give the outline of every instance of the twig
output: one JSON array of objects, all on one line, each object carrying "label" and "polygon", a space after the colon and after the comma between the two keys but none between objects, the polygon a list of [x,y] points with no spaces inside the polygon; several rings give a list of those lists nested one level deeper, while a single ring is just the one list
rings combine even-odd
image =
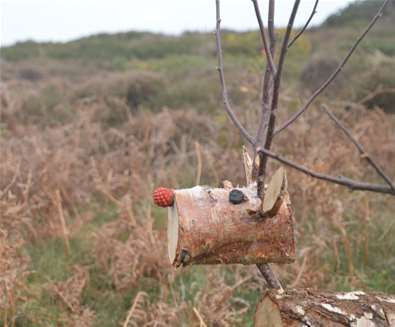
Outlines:
[{"label": "twig", "polygon": [[196,180],[196,184],[194,185],[200,185],[202,170],[202,160],[201,147],[199,142],[195,142],[195,151],[197,159],[197,165]]},{"label": "twig", "polygon": [[265,279],[269,287],[273,289],[283,290],[282,286],[279,280],[275,274],[273,272],[269,264],[257,264],[257,266],[259,270]]},{"label": "twig", "polygon": [[[254,179],[258,179],[258,176],[262,176],[262,172],[259,172],[258,165],[255,165],[256,160],[257,156],[256,149],[259,146],[264,146],[268,128],[270,117],[270,111],[269,102],[271,101],[273,88],[274,75],[269,68],[267,63],[263,79],[262,100],[262,106],[261,113],[256,136],[256,142],[254,150],[254,163],[252,175]],[[268,24],[268,28],[270,41],[270,50],[272,57],[274,57],[275,51],[275,46],[276,40],[274,30],[274,20],[275,4],[275,0],[269,0]],[[263,190],[259,184],[258,191],[258,196],[262,196]],[[259,158],[259,162],[262,162],[263,158]]]},{"label": "twig", "polygon": [[235,114],[231,107],[230,102],[228,97],[228,93],[225,81],[223,63],[223,55],[221,38],[220,29],[221,18],[220,17],[220,0],[216,0],[216,40],[218,63],[218,67],[217,69],[219,73],[220,81],[222,89],[222,96],[224,105],[227,112],[230,118],[236,127],[240,130],[241,134],[245,137],[248,142],[253,145],[255,142],[254,138],[250,135],[238,119]]},{"label": "twig", "polygon": [[61,196],[60,191],[57,189],[55,192],[55,201],[58,212],[59,218],[61,225],[62,231],[62,235],[64,240],[65,248],[66,255],[69,256],[71,251],[70,249],[69,236],[69,231],[68,231],[63,211]]},{"label": "twig", "polygon": [[321,106],[326,113],[336,125],[336,126],[342,130],[343,132],[355,146],[358,150],[362,158],[366,159],[366,160],[375,170],[391,188],[395,191],[395,186],[391,180],[385,173],[363,148],[362,144],[357,141],[357,140],[351,133],[339,120],[325,105]]},{"label": "twig", "polygon": [[380,17],[381,17],[386,6],[390,0],[385,0],[377,13],[367,27],[360,36],[357,40],[341,63],[325,82],[316,90],[308,100],[304,106],[295,113],[284,123],[280,127],[275,130],[274,135],[276,135],[285,129],[298,119],[310,106],[314,101],[333,81],[342,70],[357,48],[361,42],[367,34],[372,28]]},{"label": "twig", "polygon": [[[271,101],[273,92],[273,85],[276,74],[275,71],[270,69],[268,61],[263,80],[262,103],[262,110],[259,124],[256,137],[256,147],[260,144],[265,144],[265,137],[266,137],[269,124],[271,111],[268,103]],[[281,283],[271,268],[269,264],[258,264],[257,267],[266,281],[269,288],[278,289],[282,289]],[[275,52],[275,44],[276,42],[274,26],[275,0],[269,0],[268,24],[268,28],[270,44],[270,54],[273,59]],[[264,159],[262,155],[258,154],[260,163],[256,173],[255,157],[254,156],[253,171],[252,175],[256,177],[258,181],[261,180],[260,185],[258,182],[258,196],[263,199],[264,191],[264,170],[262,173],[262,163]],[[255,150],[255,156],[257,155]]]},{"label": "twig", "polygon": [[312,20],[314,16],[317,12],[317,9],[316,11],[319,1],[320,0],[316,0],[316,1],[311,14],[308,19],[306,23],[296,36],[290,41],[288,45],[288,49],[292,46],[305,31],[309,25]]},{"label": "twig", "polygon": [[275,0],[269,0],[269,4],[268,23],[268,29],[269,35],[270,45],[272,56],[274,55],[275,49],[276,40],[274,24],[275,6]]},{"label": "twig", "polygon": [[[273,135],[274,130],[276,121],[276,111],[278,106],[278,102],[281,82],[283,68],[287,52],[289,39],[293,28],[295,18],[300,4],[300,0],[295,0],[293,8],[287,27],[284,37],[279,57],[279,61],[276,75],[274,79],[273,93],[271,105],[270,110],[270,115],[266,137],[264,143],[264,149],[270,149],[272,143]],[[257,182],[258,184],[258,192],[263,201],[264,181],[266,172],[267,160],[267,156],[261,156],[259,165]],[[262,145],[258,145],[259,148]]]},{"label": "twig", "polygon": [[349,178],[342,176],[337,176],[337,177],[321,173],[315,172],[309,169],[290,160],[280,156],[265,149],[261,148],[257,151],[263,153],[267,156],[286,165],[299,171],[314,178],[327,181],[347,187],[351,190],[356,191],[366,191],[394,195],[395,197],[395,191],[390,187],[385,185],[373,184],[353,180]]},{"label": "twig", "polygon": [[[268,126],[270,117],[270,110],[269,105],[270,97],[273,85],[274,75],[267,64],[265,71],[263,80],[262,99],[262,107],[260,120],[257,131],[256,138],[256,146],[264,146],[264,141]],[[268,26],[269,35],[270,43],[270,52],[272,57],[274,57],[275,49],[275,42],[276,42],[274,30],[274,20],[275,4],[275,0],[269,0]],[[255,173],[252,174],[256,177]]]},{"label": "twig", "polygon": [[304,256],[302,264],[300,268],[296,277],[290,286],[291,288],[295,288],[300,282],[304,274],[307,264],[308,259],[309,257],[307,252]]},{"label": "twig", "polygon": [[133,302],[132,306],[129,311],[126,319],[123,325],[123,327],[127,327],[133,316],[136,309],[139,304],[140,300],[140,296],[142,299],[145,295],[146,297],[146,293],[139,291],[141,292],[138,292]]},{"label": "twig", "polygon": [[259,7],[257,0],[252,0],[254,7],[255,12],[259,26],[260,30],[261,37],[263,44],[266,57],[270,68],[273,75],[276,75],[276,68],[274,63],[272,54],[269,48],[269,47],[265,33],[265,29],[263,23]]},{"label": "twig", "polygon": [[199,326],[202,327],[207,327],[207,326],[204,321],[199,312],[196,308],[197,307],[193,307],[193,311],[197,318],[198,318],[199,322]]},{"label": "twig", "polygon": [[16,167],[16,169],[13,177],[11,181],[2,191],[0,189],[0,199],[2,199],[8,192],[14,184],[16,182],[18,175],[19,177],[20,172],[20,168],[21,162],[19,161]]}]

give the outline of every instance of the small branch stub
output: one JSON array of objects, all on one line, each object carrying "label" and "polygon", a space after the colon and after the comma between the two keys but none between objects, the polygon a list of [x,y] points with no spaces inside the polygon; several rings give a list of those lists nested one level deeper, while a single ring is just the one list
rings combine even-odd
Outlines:
[{"label": "small branch stub", "polygon": [[[257,197],[256,183],[247,187],[232,189],[203,187],[197,186],[190,189],[174,190],[174,205],[168,209],[168,252],[170,261],[175,267],[193,264],[233,264],[288,263],[293,262],[295,257],[294,220],[288,193],[284,190],[278,201],[275,212],[271,211],[262,217],[260,213],[261,207],[261,200]],[[231,199],[236,200],[232,204]]]}]

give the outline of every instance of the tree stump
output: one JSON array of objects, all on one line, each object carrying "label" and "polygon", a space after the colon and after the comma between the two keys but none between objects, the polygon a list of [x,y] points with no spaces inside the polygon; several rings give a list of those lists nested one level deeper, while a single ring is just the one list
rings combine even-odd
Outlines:
[{"label": "tree stump", "polygon": [[346,326],[353,327],[395,327],[395,296],[391,296],[382,294],[369,294],[360,291],[344,293],[328,293],[309,290],[287,290],[286,292],[268,291],[258,305],[255,318],[255,327],[290,327],[309,326],[342,327]]},{"label": "tree stump", "polygon": [[168,229],[168,250],[170,262],[176,267],[192,264],[239,264],[278,263],[292,263],[295,257],[294,219],[289,196],[285,189],[276,198],[270,211],[262,213],[262,202],[257,196],[256,183],[247,187],[237,188],[214,188],[198,186],[189,189],[175,190],[174,205],[169,208]]}]

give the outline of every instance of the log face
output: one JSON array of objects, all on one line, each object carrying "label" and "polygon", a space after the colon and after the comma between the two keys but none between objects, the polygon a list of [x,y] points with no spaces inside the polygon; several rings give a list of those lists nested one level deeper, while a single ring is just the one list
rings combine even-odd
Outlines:
[{"label": "log face", "polygon": [[272,216],[260,217],[257,213],[262,201],[256,196],[256,187],[238,188],[246,197],[246,201],[236,205],[229,202],[229,189],[211,188],[198,186],[191,189],[175,190],[175,199],[173,208],[169,208],[169,229],[174,228],[177,221],[178,227],[177,232],[168,230],[168,235],[178,235],[169,240],[169,258],[175,266],[191,264],[229,264],[234,263],[251,264],[272,262],[277,263],[288,263],[293,261],[295,256],[294,227],[294,222],[288,194],[284,193],[280,199],[276,209]]},{"label": "log face", "polygon": [[[275,291],[269,291],[263,298],[262,302],[258,304],[255,320],[255,327],[280,327],[315,326],[342,327],[346,326],[355,327],[394,327],[395,325],[393,318],[395,314],[395,297],[381,294],[368,294],[364,292],[334,293],[329,293],[306,290],[288,290],[285,294],[280,294]],[[281,318],[279,322],[277,317],[274,325],[270,321],[279,314]]]}]

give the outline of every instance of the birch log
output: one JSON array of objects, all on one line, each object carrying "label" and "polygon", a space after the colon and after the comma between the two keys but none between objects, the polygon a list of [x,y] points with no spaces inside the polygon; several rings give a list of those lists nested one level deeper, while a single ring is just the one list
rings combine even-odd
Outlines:
[{"label": "birch log", "polygon": [[360,291],[345,293],[326,293],[308,290],[289,290],[285,293],[269,290],[258,305],[255,318],[255,327],[317,327],[321,326],[330,327],[395,327],[395,296],[391,296],[382,294],[369,294]]},{"label": "birch log", "polygon": [[271,211],[263,216],[259,214],[261,207],[261,201],[257,196],[256,183],[251,186],[237,189],[245,194],[245,201],[239,204],[232,204],[229,200],[230,188],[214,188],[198,186],[190,189],[176,190],[174,204],[169,210],[168,229],[168,248],[170,261],[175,266],[194,264],[226,264],[289,263],[294,261],[295,255],[294,226],[294,219],[288,193],[284,191]]}]

